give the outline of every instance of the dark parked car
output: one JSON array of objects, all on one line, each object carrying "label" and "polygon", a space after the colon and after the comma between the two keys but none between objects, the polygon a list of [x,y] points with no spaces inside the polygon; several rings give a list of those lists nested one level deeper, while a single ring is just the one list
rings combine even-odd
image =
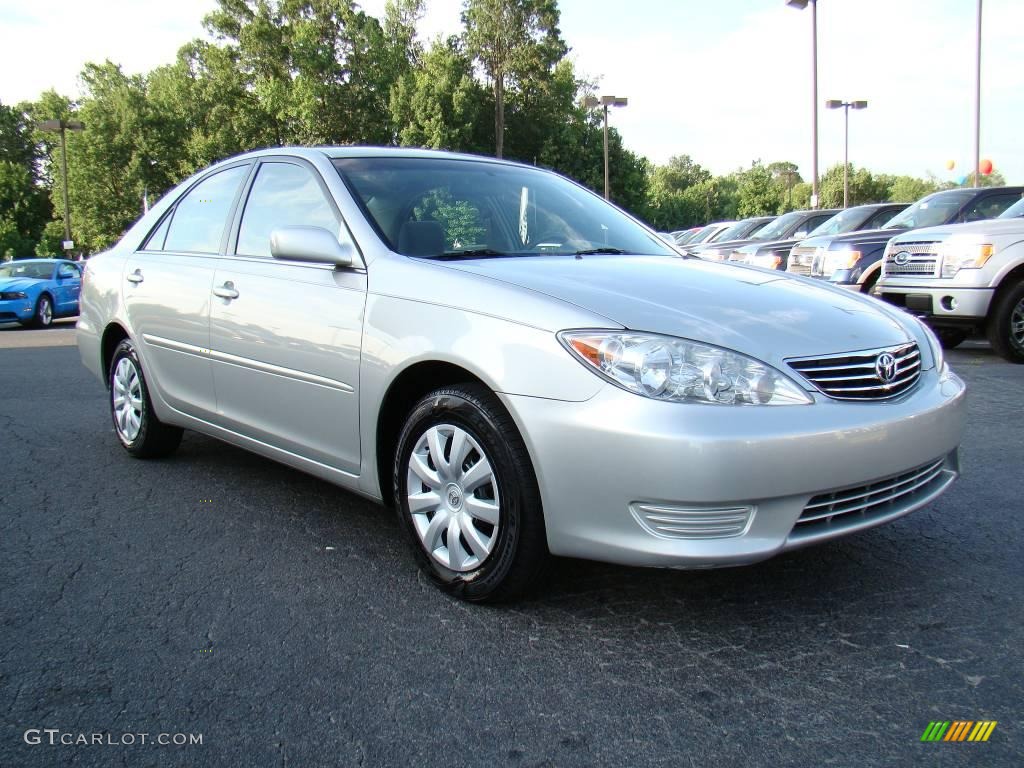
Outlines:
[{"label": "dark parked car", "polygon": [[[801,253],[797,259],[791,259],[787,272],[826,279],[837,284],[867,293],[871,291],[880,274],[884,247],[892,237],[911,229],[995,218],[1021,198],[1024,187],[993,187],[976,189],[956,189],[937,192],[923,198],[895,216],[880,229],[865,230],[844,235],[822,238],[813,244],[814,253]],[[799,247],[813,247],[809,239]]]},{"label": "dark parked car", "polygon": [[738,261],[744,263],[755,263],[752,259],[759,257],[758,266],[772,266],[767,263],[761,263],[764,259],[774,255],[783,243],[790,242],[785,248],[785,255],[795,242],[807,236],[810,232],[836,215],[841,209],[827,209],[825,210],[812,210],[794,211],[781,216],[758,232],[754,238],[745,242],[741,241],[733,245],[727,258],[718,260]]},{"label": "dark parked car", "polygon": [[702,243],[690,246],[684,249],[688,254],[706,258],[705,252],[723,253],[728,251],[727,247],[739,241],[746,241],[754,236],[778,217],[773,216],[749,217],[738,221],[724,231],[710,243]]},{"label": "dark parked car", "polygon": [[48,327],[55,317],[78,315],[81,285],[81,270],[76,262],[54,259],[23,259],[0,264],[0,322],[17,322],[38,327]]}]

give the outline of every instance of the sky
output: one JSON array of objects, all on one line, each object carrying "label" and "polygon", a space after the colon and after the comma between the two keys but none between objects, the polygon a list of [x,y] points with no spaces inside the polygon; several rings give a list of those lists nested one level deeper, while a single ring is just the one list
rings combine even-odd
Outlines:
[{"label": "sky", "polygon": [[[610,118],[631,150],[659,164],[684,153],[719,175],[755,162],[796,161],[806,180],[811,175],[811,12],[791,8],[779,0],[560,0],[561,29],[579,73],[598,82],[599,93],[629,97],[629,107],[613,110]],[[819,93],[819,172],[843,161],[843,112],[823,109],[825,99],[868,100],[867,110],[850,113],[850,162],[873,171],[957,179],[972,166],[976,0],[818,0]],[[49,86],[73,96],[79,92],[77,75],[86,61],[112,60],[132,74],[172,61],[180,44],[203,34],[201,19],[214,5],[213,0],[176,0],[170,4],[131,0],[38,0],[0,0],[0,102],[7,104],[34,98]],[[1024,1],[984,0],[982,63],[982,154],[1012,183],[1024,183],[1024,154],[1019,136],[1024,122],[1024,47],[1018,38],[1024,26]],[[427,0],[427,14],[420,26],[421,40],[459,32],[462,0]],[[362,0],[363,10],[380,16],[386,0]]]}]

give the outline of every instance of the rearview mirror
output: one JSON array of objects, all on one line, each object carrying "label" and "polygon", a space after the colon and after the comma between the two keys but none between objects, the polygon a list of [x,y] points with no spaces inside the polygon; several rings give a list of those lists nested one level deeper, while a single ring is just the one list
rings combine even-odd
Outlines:
[{"label": "rearview mirror", "polygon": [[276,259],[332,265],[342,267],[347,267],[353,265],[355,253],[353,245],[340,243],[336,235],[325,229],[313,226],[287,226],[274,229],[270,236],[270,248],[272,257]]}]

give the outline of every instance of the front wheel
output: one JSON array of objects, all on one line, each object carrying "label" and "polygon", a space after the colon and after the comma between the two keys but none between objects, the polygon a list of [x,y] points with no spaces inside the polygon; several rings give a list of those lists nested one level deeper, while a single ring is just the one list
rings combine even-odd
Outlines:
[{"label": "front wheel", "polygon": [[53,308],[52,301],[47,294],[42,294],[38,299],[35,312],[32,321],[33,326],[39,328],[47,328],[52,324],[53,318]]},{"label": "front wheel", "polygon": [[468,601],[495,602],[518,597],[537,579],[548,557],[540,494],[524,442],[506,410],[492,393],[480,386],[467,384],[439,389],[420,400],[409,415],[399,438],[394,467],[395,505],[419,567],[443,590]]},{"label": "front wheel", "polygon": [[998,297],[992,310],[987,330],[988,339],[994,350],[1002,357],[1010,362],[1019,364],[1024,363],[1024,282],[1020,282]]},{"label": "front wheel", "polygon": [[159,420],[154,411],[139,359],[131,341],[127,339],[121,341],[115,350],[109,372],[110,405],[115,431],[123,447],[132,455],[138,458],[157,458],[167,456],[176,450],[182,438],[183,429],[165,424]]}]

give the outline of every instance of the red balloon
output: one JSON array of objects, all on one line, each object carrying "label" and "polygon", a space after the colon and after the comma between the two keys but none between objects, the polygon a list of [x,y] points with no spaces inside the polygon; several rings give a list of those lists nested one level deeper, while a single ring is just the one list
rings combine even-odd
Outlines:
[{"label": "red balloon", "polygon": [[992,173],[993,169],[993,165],[992,161],[988,159],[985,159],[979,162],[979,171],[984,175],[988,175]]}]

